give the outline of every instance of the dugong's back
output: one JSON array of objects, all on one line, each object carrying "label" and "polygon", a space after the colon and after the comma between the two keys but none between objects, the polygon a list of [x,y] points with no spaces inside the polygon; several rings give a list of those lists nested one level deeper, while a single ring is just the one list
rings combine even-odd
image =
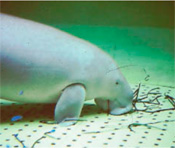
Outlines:
[{"label": "dugong's back", "polygon": [[86,83],[89,75],[86,71],[94,71],[92,65],[94,62],[95,56],[94,56],[99,49],[91,44],[87,42],[66,33],[56,29],[35,22],[22,19],[16,17],[12,17],[4,14],[0,14],[1,22],[0,32],[1,36],[0,40],[1,60],[1,97],[4,98],[18,101],[33,102],[52,102],[56,101],[58,96],[58,92],[68,85],[72,83]]}]

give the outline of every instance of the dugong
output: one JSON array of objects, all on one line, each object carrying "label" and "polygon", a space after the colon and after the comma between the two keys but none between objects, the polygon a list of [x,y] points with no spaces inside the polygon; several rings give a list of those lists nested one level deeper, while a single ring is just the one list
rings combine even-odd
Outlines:
[{"label": "dugong", "polygon": [[32,21],[4,14],[0,14],[0,42],[1,78],[1,90],[0,97],[9,100],[30,103],[56,103],[54,114],[54,120],[58,123],[73,119],[78,119],[80,115],[85,100],[95,99],[96,104],[104,110],[113,115],[118,115],[129,112],[132,108],[133,91],[119,69],[115,61],[105,52],[96,46],[84,40],[52,27]]}]

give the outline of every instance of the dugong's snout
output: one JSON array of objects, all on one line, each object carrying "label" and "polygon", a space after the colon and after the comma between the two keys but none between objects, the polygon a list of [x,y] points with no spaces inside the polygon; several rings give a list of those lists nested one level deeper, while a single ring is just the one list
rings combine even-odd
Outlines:
[{"label": "dugong's snout", "polygon": [[110,109],[110,114],[115,115],[119,115],[127,113],[131,111],[132,111],[133,107],[132,103],[134,95],[132,90],[130,89],[126,92],[125,93],[125,94],[120,96],[120,97],[114,100],[111,100],[109,105]]},{"label": "dugong's snout", "polygon": [[119,115],[127,113],[131,111],[132,111],[133,108],[132,103],[133,102],[128,102],[127,105],[120,105],[120,103],[118,104],[117,105],[116,101],[110,101],[110,114],[113,115]]},{"label": "dugong's snout", "polygon": [[104,111],[108,112],[112,115],[119,115],[127,113],[131,111],[132,111],[133,107],[132,104],[133,96],[133,92],[131,89],[128,93],[127,91],[127,95],[126,93],[122,96],[118,97],[120,98],[116,98],[113,100],[99,99],[95,99],[96,104],[101,107]]}]

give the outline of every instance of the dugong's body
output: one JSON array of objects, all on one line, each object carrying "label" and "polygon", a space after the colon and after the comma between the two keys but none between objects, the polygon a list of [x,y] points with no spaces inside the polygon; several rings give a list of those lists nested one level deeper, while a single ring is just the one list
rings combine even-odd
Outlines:
[{"label": "dugong's body", "polygon": [[68,118],[78,118],[81,112],[84,100],[92,99],[96,99],[96,103],[104,110],[109,110],[111,114],[121,114],[129,111],[132,107],[132,103],[133,93],[129,85],[117,67],[114,60],[99,48],[93,45],[88,42],[76,37],[62,31],[45,25],[31,21],[3,14],[1,14],[0,39],[0,46],[1,54],[0,52],[1,64],[1,98],[10,100],[34,103],[48,103],[57,102],[55,110],[55,119],[58,123]]}]

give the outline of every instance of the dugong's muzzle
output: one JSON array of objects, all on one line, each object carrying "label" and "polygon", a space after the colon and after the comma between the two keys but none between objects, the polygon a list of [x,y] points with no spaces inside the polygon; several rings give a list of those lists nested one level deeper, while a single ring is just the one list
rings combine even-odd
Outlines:
[{"label": "dugong's muzzle", "polygon": [[101,107],[104,111],[108,112],[112,115],[120,115],[131,111],[132,110],[132,106],[133,92],[128,93],[130,94],[125,94],[122,96],[119,97],[121,98],[117,98],[113,100],[99,99],[95,99],[96,104]]}]

